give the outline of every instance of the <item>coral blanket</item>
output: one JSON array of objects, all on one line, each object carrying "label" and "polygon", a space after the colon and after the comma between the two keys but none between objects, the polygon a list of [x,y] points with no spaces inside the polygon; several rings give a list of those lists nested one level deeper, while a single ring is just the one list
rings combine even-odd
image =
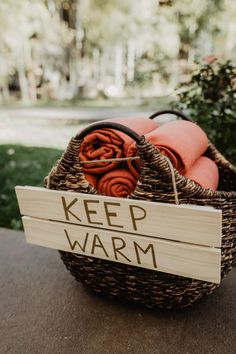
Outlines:
[{"label": "coral blanket", "polygon": [[[185,174],[193,164],[205,151],[208,145],[208,140],[206,134],[199,126],[194,123],[186,121],[171,121],[153,130],[149,133],[145,134],[145,138],[159,149],[162,154],[169,158],[173,165],[181,174]],[[137,160],[131,160],[127,162],[129,168],[136,178],[139,176],[140,164]],[[134,144],[129,145],[126,151],[127,156],[136,156],[136,145]]]},{"label": "coral blanket", "polygon": [[[135,188],[137,181],[133,174],[126,169],[115,169],[103,175],[103,176],[98,183],[96,176],[89,174],[85,174],[85,177],[89,182],[92,185],[96,188],[98,188],[98,192],[105,195],[117,197],[127,197]],[[218,185],[219,181],[219,172],[217,166],[214,161],[202,155],[193,165],[185,175],[185,177],[189,178],[204,188],[208,189],[217,190]]]},{"label": "coral blanket", "polygon": [[[95,160],[93,159],[100,160],[114,158],[119,158],[124,157],[124,151],[128,151],[128,146],[133,143],[133,139],[126,135],[125,133],[111,129],[100,129],[92,132],[85,137],[81,146],[79,154],[79,159],[82,161]],[[113,122],[122,124],[132,129],[137,133],[141,135],[147,134],[157,127],[157,123],[147,118],[116,118],[112,119],[102,121],[104,122]],[[84,172],[88,173],[97,174],[105,173],[109,171],[118,166],[120,162],[111,161],[113,162],[104,162],[83,164],[83,168]]]},{"label": "coral blanket", "polygon": [[128,169],[116,169],[107,173],[102,177],[98,183],[98,192],[101,194],[108,195],[106,196],[122,197],[124,198],[128,196],[134,189],[137,181],[135,177],[130,173]]},{"label": "coral blanket", "polygon": [[85,179],[95,188],[97,188],[98,180],[97,181],[97,176],[87,173],[84,173]]},{"label": "coral blanket", "polygon": [[[208,140],[206,135],[200,127],[194,123],[185,121],[174,121],[167,123],[160,127],[153,121],[145,118],[129,119],[120,118],[116,119],[106,120],[123,124],[133,129],[139,134],[144,134],[146,139],[152,143],[164,155],[169,158],[174,167],[184,176],[194,181],[204,188],[217,189],[219,180],[219,174],[217,166],[214,161],[202,155],[206,151],[208,144]],[[134,189],[140,173],[140,160],[128,160],[127,165],[123,163],[122,167],[118,166],[121,162],[102,162],[91,164],[83,164],[84,173],[87,179],[98,191],[101,194],[118,197],[127,197]],[[136,155],[136,143],[124,133],[110,129],[100,129],[87,135],[81,147],[79,156],[81,161],[97,159],[100,160],[109,158],[122,157],[131,157]]]},{"label": "coral blanket", "polygon": [[214,161],[211,160],[211,159],[204,156],[201,156],[193,165],[190,169],[184,176],[192,180],[204,188],[209,189],[216,190],[218,186],[219,180],[219,173],[218,168]]}]

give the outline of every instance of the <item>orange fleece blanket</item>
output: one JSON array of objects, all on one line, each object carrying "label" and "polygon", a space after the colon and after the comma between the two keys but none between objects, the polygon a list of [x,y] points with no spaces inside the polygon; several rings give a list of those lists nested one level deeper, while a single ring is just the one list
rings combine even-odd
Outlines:
[{"label": "orange fleece blanket", "polygon": [[186,177],[192,180],[201,186],[207,189],[217,190],[218,185],[219,181],[219,172],[216,163],[209,158],[204,156],[201,156],[193,165],[185,175],[185,177]]},{"label": "orange fleece blanket", "polygon": [[[205,151],[208,145],[208,140],[206,134],[199,126],[194,123],[186,121],[172,121],[165,124],[146,134],[145,133],[145,138],[158,148],[162,154],[169,158],[175,168],[183,175],[188,171],[193,164]],[[128,160],[128,166],[133,175],[138,179],[140,168],[140,164],[139,160]],[[125,152],[127,156],[136,156],[136,145],[133,143],[128,146]]]},{"label": "orange fleece blanket", "polygon": [[[134,142],[129,136],[122,132],[111,129],[99,129],[89,134],[85,137],[83,142],[80,147],[79,158],[82,161],[95,160],[100,160],[114,158],[119,158],[124,157],[124,151],[128,151],[128,146]],[[146,134],[150,132],[158,126],[156,122],[147,118],[113,118],[115,119],[104,120],[104,122],[114,122],[122,124],[130,128],[140,135]],[[121,162],[102,162],[97,163],[93,163],[83,164],[83,168],[84,172],[88,173],[97,174],[105,173],[109,171],[118,166]]]},{"label": "orange fleece blanket", "polygon": [[[115,169],[103,175],[98,184],[97,177],[90,174],[85,174],[86,179],[88,180],[91,185],[98,189],[99,193],[110,196],[119,197],[127,197],[135,188],[137,180],[127,169]],[[184,176],[192,180],[204,188],[208,189],[217,190],[218,185],[219,181],[219,173],[218,168],[214,161],[205,156],[201,156],[193,165]]]},{"label": "orange fleece blanket", "polygon": [[98,183],[98,192],[105,195],[109,196],[120,197],[126,198],[135,188],[137,180],[129,171],[128,169],[116,169],[107,173],[102,177]]},{"label": "orange fleece blanket", "polygon": [[98,184],[97,176],[87,173],[84,173],[85,179],[95,188],[97,188],[97,182]]}]

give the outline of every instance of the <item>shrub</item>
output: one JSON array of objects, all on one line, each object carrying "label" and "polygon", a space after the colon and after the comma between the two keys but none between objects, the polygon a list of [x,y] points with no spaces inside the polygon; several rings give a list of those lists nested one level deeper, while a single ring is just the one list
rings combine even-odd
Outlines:
[{"label": "shrub", "polygon": [[178,100],[172,103],[173,107],[185,112],[204,129],[210,139],[216,146],[223,155],[233,163],[236,163],[236,67],[229,61],[220,64],[214,56],[205,57],[206,64],[197,64],[197,68],[193,73],[190,82],[180,86],[185,88],[178,96]]}]

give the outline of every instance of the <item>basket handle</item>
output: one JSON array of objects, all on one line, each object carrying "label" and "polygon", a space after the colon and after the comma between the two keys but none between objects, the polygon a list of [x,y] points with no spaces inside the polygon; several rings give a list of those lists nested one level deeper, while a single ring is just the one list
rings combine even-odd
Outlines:
[{"label": "basket handle", "polygon": [[77,134],[75,137],[76,140],[83,140],[87,134],[88,134],[95,130],[100,129],[104,129],[108,128],[117,130],[122,132],[126,134],[132,138],[137,143],[139,143],[141,139],[141,136],[131,129],[127,127],[122,124],[113,122],[98,122],[87,127]]},{"label": "basket handle", "polygon": [[150,116],[149,119],[153,119],[158,116],[165,114],[172,114],[182,118],[182,119],[187,121],[194,122],[191,119],[181,112],[175,110],[167,109],[166,110],[162,110],[155,113]]}]

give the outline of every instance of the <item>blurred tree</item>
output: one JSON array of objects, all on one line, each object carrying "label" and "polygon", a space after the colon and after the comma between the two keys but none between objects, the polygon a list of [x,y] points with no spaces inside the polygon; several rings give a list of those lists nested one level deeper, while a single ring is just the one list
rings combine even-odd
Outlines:
[{"label": "blurred tree", "polygon": [[0,5],[0,54],[1,58],[0,73],[0,96],[4,99],[8,99],[10,94],[16,93],[19,86],[20,97],[26,101],[42,98],[67,99],[82,96],[94,97],[100,93],[104,96],[133,94],[154,96],[171,93],[180,81],[186,81],[190,74],[194,61],[210,53],[217,54],[218,57],[236,59],[235,43],[236,25],[234,18],[236,14],[236,3],[229,0],[178,0],[174,1],[170,0],[108,0],[1,0]]},{"label": "blurred tree", "polygon": [[46,78],[52,74],[50,67],[56,65],[58,60],[64,60],[63,46],[65,48],[71,40],[71,34],[67,27],[61,23],[56,13],[50,12],[43,1],[39,0],[25,0],[20,2],[16,0],[5,0],[0,3],[0,24],[3,29],[0,33],[0,43],[1,59],[5,64],[5,70],[2,74],[2,85],[6,85],[1,89],[6,91],[9,80],[12,76],[17,77],[19,82],[21,97],[24,101],[35,100],[36,98],[37,78],[43,76],[42,67],[44,67],[45,80],[53,81],[52,77]]}]

